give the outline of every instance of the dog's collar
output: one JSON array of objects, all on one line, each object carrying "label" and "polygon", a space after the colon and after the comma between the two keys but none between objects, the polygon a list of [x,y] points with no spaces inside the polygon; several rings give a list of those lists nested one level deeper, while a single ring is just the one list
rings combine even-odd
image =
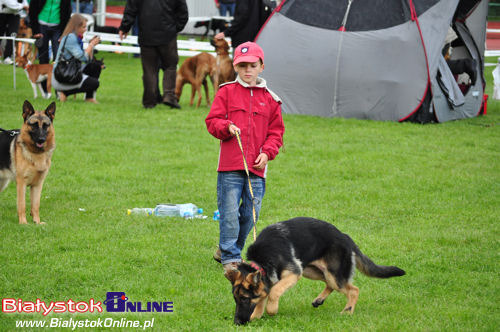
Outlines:
[{"label": "dog's collar", "polygon": [[249,263],[251,267],[252,267],[258,271],[263,275],[261,276],[265,276],[266,274],[265,270],[260,266],[254,262],[252,261]]}]

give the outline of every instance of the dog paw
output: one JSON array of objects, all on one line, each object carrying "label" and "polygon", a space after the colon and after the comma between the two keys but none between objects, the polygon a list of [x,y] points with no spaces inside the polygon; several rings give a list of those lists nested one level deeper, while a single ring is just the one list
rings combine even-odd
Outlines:
[{"label": "dog paw", "polygon": [[324,303],[324,299],[316,299],[312,302],[312,306],[316,308],[323,304]]},{"label": "dog paw", "polygon": [[353,308],[351,306],[347,306],[349,307],[345,307],[342,311],[341,314],[353,314]]},{"label": "dog paw", "polygon": [[276,315],[278,312],[278,304],[276,303],[277,304],[272,303],[268,303],[266,309],[267,314],[271,316]]}]

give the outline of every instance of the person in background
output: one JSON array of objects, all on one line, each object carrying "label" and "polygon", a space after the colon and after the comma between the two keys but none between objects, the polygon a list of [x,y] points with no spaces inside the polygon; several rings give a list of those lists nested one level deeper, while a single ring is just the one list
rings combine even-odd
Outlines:
[{"label": "person in background", "polygon": [[[220,144],[217,185],[217,202],[220,215],[220,223],[219,248],[214,255],[214,259],[222,263],[225,270],[234,269],[241,260],[241,252],[244,247],[246,239],[253,225],[253,207],[255,207],[256,223],[265,191],[265,182],[268,162],[276,157],[283,143],[284,125],[281,112],[281,100],[266,86],[266,81],[258,76],[264,70],[264,53],[260,46],[252,42],[246,42],[235,48],[233,66],[238,75],[235,81],[222,85],[217,92],[205,122],[209,133],[220,140]],[[241,143],[250,174],[248,179],[246,173],[241,151],[236,136],[237,132],[241,137]],[[253,200],[248,180],[252,182]]]},{"label": "person in background", "polygon": [[[87,48],[84,51],[82,38],[87,29],[87,21],[81,14],[73,14],[62,34],[61,46],[58,51],[54,65],[54,71],[61,58],[68,60],[72,57],[79,59],[83,63],[88,63],[93,57],[93,49],[100,41],[99,37],[95,36],[89,43]],[[59,98],[61,102],[66,102],[67,96],[82,92],[86,93],[85,102],[98,103],[95,97],[96,91],[99,86],[99,77],[100,71],[89,72],[84,70],[87,74],[82,74],[82,80],[77,84],[70,85],[58,82],[54,75],[52,75],[52,85],[59,93]],[[83,70],[84,65],[81,65]]]},{"label": "person in background", "polygon": [[216,7],[219,9],[219,14],[222,16],[226,16],[226,14],[229,14],[229,16],[233,16],[235,11],[236,4],[236,0],[215,0]]},{"label": "person in background", "polygon": [[215,39],[222,39],[226,37],[231,37],[231,45],[234,49],[243,42],[250,41],[254,41],[260,29],[272,12],[272,8],[269,4],[262,0],[237,0],[234,14],[234,18],[229,27],[224,31],[219,33],[214,36]]},{"label": "person in background", "polygon": [[[52,48],[52,59],[55,59],[58,50],[60,37],[71,16],[71,7],[70,0],[30,0],[29,5],[29,19],[34,39],[41,39],[41,44],[38,48],[38,58],[40,64],[46,64],[50,62],[50,58],[49,41],[50,41]],[[41,84],[45,92],[47,92],[47,82],[43,81]]]},{"label": "person in background", "polygon": [[77,5],[76,1],[72,1],[71,4],[73,13],[80,13],[92,15],[93,13],[94,5],[93,0],[79,0],[79,11],[77,11]]},{"label": "person in background", "polygon": [[[177,35],[184,27],[188,20],[188,12],[186,0],[127,0],[125,9],[119,31],[120,39],[126,38],[137,17],[139,29],[138,41],[141,52],[141,60],[143,72],[143,94],[142,103],[145,108],[153,108],[159,103],[163,103],[173,108],[180,108],[175,94],[176,74],[178,60]],[[163,81],[163,95],[161,95],[158,84],[160,67],[164,70]]]},{"label": "person in background", "polygon": [[[20,21],[20,16],[23,10],[28,11],[29,7],[26,0],[17,1],[19,0],[0,0],[0,36],[10,36],[17,33],[19,29]],[[3,56],[4,56],[3,64],[12,65],[15,60],[16,59],[12,59],[13,48],[13,44],[11,40],[7,40]]]},{"label": "person in background", "polygon": [[52,46],[52,57],[55,58],[58,48],[61,35],[71,16],[71,11],[70,0],[31,0],[29,4],[29,16],[34,38],[42,38],[42,44],[38,51],[39,53],[39,62],[42,64],[49,63],[49,40]]}]

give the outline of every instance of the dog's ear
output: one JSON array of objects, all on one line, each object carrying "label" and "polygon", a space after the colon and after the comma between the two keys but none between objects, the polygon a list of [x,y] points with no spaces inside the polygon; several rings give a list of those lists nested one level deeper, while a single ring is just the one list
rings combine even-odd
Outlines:
[{"label": "dog's ear", "polygon": [[33,107],[29,101],[27,100],[25,100],[23,106],[23,111],[22,115],[24,120],[24,122],[32,115],[36,112],[35,111]]},{"label": "dog's ear", "polygon": [[262,275],[260,271],[256,271],[247,275],[245,279],[246,279],[247,282],[253,285],[258,285],[262,279]]},{"label": "dog's ear", "polygon": [[253,272],[252,281],[254,285],[258,285],[261,281],[262,279],[262,275],[260,271],[258,271],[254,273]]},{"label": "dog's ear", "polygon": [[53,102],[46,108],[45,113],[50,119],[52,123],[53,121],[55,116],[56,106],[55,102]]},{"label": "dog's ear", "polygon": [[236,280],[240,277],[241,273],[240,271],[236,270],[229,270],[224,273],[224,274],[227,279],[232,283],[230,284],[234,284]]}]

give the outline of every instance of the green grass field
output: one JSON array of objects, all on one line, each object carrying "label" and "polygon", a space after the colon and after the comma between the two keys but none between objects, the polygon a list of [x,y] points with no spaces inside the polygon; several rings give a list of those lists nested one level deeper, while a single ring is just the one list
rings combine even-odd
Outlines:
[{"label": "green grass field", "polygon": [[[181,101],[182,110],[173,110],[161,105],[151,110],[141,109],[142,86],[140,60],[124,55],[104,54],[106,65],[97,97],[99,105],[83,103],[82,95],[63,104],[58,102],[55,121],[57,146],[42,195],[41,216],[44,226],[18,224],[16,210],[16,191],[13,183],[0,196],[0,297],[36,301],[105,301],[107,291],[123,291],[132,302],[173,302],[173,313],[136,313],[16,314],[0,313],[0,330],[13,331],[19,321],[61,321],[70,320],[95,322],[100,319],[154,321],[154,330],[224,331],[228,330],[293,331],[494,331],[500,326],[499,240],[500,192],[500,102],[489,99],[488,115],[477,118],[429,125],[285,115],[285,147],[269,167],[267,188],[257,229],[294,216],[309,216],[327,220],[352,237],[366,254],[379,264],[396,265],[406,270],[407,276],[385,280],[371,279],[359,273],[354,277],[361,294],[353,316],[339,315],[346,301],[342,294],[333,293],[322,307],[315,309],[310,304],[323,288],[322,284],[305,279],[283,296],[277,316],[264,315],[262,319],[239,329],[233,325],[234,304],[230,284],[223,276],[222,268],[211,257],[218,240],[218,224],[210,219],[169,219],[125,215],[128,207],[153,207],[158,203],[195,203],[211,216],[216,207],[216,172],[219,142],[206,131],[204,119],[208,111],[204,101],[199,109],[188,106],[189,87],[185,88]],[[21,68],[17,72],[17,90],[12,88],[12,67],[0,65],[0,128],[19,128],[22,122],[22,104],[25,99],[32,101],[36,109],[45,108],[50,102],[40,98],[34,101],[31,88]],[[491,67],[486,67],[487,93],[492,95]],[[113,330],[135,330],[124,327]]]}]

